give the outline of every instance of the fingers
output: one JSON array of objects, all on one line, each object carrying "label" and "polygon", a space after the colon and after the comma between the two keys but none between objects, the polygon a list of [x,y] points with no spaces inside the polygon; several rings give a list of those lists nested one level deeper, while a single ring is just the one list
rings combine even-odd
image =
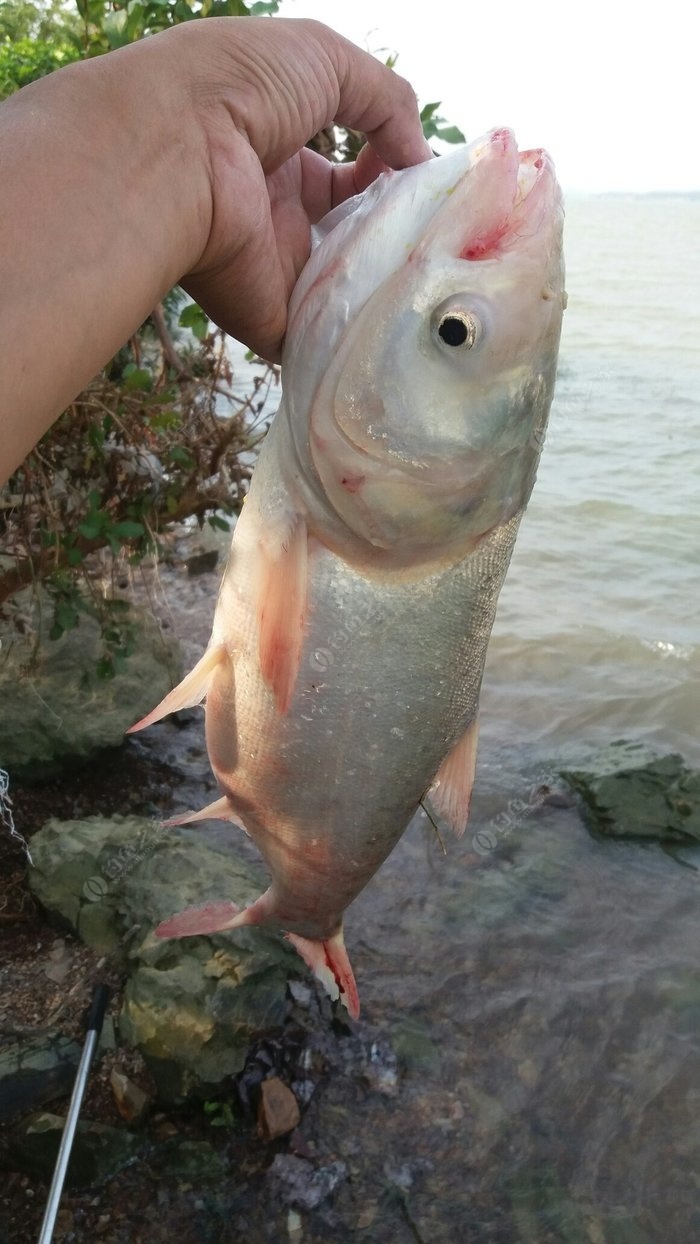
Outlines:
[{"label": "fingers", "polygon": [[331,165],[333,182],[331,206],[336,206],[355,194],[360,193],[370,185],[380,174],[388,171],[390,166],[381,159],[369,144],[365,144],[360,151],[356,160],[353,164],[341,165],[336,164]]},{"label": "fingers", "polygon": [[[376,156],[386,165],[398,169],[432,159],[432,151],[423,134],[415,92],[408,82],[371,56],[325,27],[321,27],[321,38],[333,57],[340,89],[339,103],[333,120],[365,134]],[[377,170],[366,180],[367,185],[377,174]]]},{"label": "fingers", "polygon": [[201,266],[182,281],[183,286],[214,321],[232,336],[242,341],[257,353],[271,362],[279,362],[281,341],[286,327],[287,303],[294,278],[283,270],[273,224],[271,205],[263,172],[253,152],[248,147],[246,156],[241,156],[236,165],[236,191],[249,205],[249,209],[238,217],[236,239],[229,239],[229,244],[215,252],[210,263]]},{"label": "fingers", "polygon": [[322,23],[305,19],[261,18],[210,18],[205,24],[208,34],[217,36],[215,61],[208,60],[206,101],[211,104],[212,83],[221,83],[228,113],[256,151],[266,173],[273,171],[304,146],[315,133],[334,122],[365,132],[379,159],[398,169],[430,158],[432,153],[423,135],[414,91],[404,79]]},{"label": "fingers", "polygon": [[[277,360],[286,321],[286,304],[309,249],[309,222],[320,219],[331,206],[364,189],[386,167],[402,168],[431,158],[431,151],[423,136],[415,94],[404,79],[321,23],[305,20],[212,18],[202,23],[190,23],[158,37],[189,46],[188,63],[194,66],[190,88],[193,114],[201,124],[211,189],[211,226],[198,262],[183,284],[219,325],[268,359]],[[303,147],[315,133],[335,122],[367,134],[368,142],[354,166],[330,166]],[[300,175],[295,186],[292,171]]]}]

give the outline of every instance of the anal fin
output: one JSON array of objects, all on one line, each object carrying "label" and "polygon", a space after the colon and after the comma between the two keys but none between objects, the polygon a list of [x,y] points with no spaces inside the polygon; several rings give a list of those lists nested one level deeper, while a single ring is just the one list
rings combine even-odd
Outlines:
[{"label": "anal fin", "polygon": [[342,928],[332,937],[325,940],[315,940],[306,938],[288,932],[285,937],[295,948],[333,1000],[341,999],[353,1019],[359,1018],[360,1010],[359,996],[352,968],[344,943]]},{"label": "anal fin", "polygon": [[432,805],[437,813],[445,819],[459,838],[463,835],[468,819],[475,772],[478,740],[478,717],[475,717],[466,730],[444,759],[428,793]]},{"label": "anal fin", "polygon": [[158,938],[175,938],[207,934],[237,927],[248,922],[240,918],[247,913],[229,900],[220,900],[189,908],[161,922],[154,931]]},{"label": "anal fin", "polygon": [[220,661],[226,657],[225,648],[221,645],[214,645],[209,647],[192,671],[170,692],[166,696],[157,707],[127,730],[127,733],[133,733],[154,724],[169,714],[199,704],[205,697],[215,670]]},{"label": "anal fin", "polygon": [[298,673],[307,603],[308,581],[308,538],[306,522],[301,515],[295,515],[276,552],[261,541],[257,574],[257,589],[260,667],[264,679],[273,692],[280,713],[287,713]]},{"label": "anal fin", "polygon": [[229,900],[214,900],[200,905],[189,907],[161,922],[153,931],[158,938],[176,938],[210,934],[234,929],[244,926],[264,923],[269,912],[270,892],[268,890],[249,906],[241,908]]}]

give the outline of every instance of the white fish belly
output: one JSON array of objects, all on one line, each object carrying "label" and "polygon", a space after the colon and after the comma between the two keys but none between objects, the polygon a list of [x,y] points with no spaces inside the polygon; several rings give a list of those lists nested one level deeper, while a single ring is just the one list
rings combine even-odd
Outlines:
[{"label": "white fish belly", "polygon": [[488,535],[478,550],[458,565],[428,574],[362,575],[314,541],[309,560],[309,604],[298,675],[288,713],[281,715],[260,673],[257,626],[246,568],[254,554],[255,515],[243,508],[213,632],[223,628],[234,674],[218,674],[207,702],[207,738],[213,769],[272,870],[275,914],[283,928],[319,939],[338,928],[344,908],[355,898],[397,842],[445,756],[476,714],[487,646],[498,597],[515,540],[519,517]]}]

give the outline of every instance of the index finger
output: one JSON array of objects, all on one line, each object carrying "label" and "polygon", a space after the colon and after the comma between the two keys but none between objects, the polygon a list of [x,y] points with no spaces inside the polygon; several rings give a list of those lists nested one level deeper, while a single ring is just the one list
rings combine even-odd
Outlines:
[{"label": "index finger", "polygon": [[316,133],[334,123],[364,132],[381,162],[398,169],[429,159],[433,155],[422,131],[416,97],[409,82],[321,22],[305,19],[274,18],[207,19],[221,24],[222,50],[238,45],[233,74],[229,68],[230,114],[251,144],[266,172],[272,172],[302,148]]},{"label": "index finger", "polygon": [[433,153],[423,134],[416,96],[408,81],[344,38],[323,27],[324,37],[326,32],[332,36],[329,48],[335,60],[340,90],[338,109],[333,120],[342,125],[362,132],[381,161],[388,166],[399,169],[431,159]]}]

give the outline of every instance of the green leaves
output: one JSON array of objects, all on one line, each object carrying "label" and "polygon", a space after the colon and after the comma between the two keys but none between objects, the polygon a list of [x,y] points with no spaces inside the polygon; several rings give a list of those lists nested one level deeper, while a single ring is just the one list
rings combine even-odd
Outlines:
[{"label": "green leaves", "polygon": [[122,373],[123,385],[127,392],[141,391],[148,392],[152,389],[153,383],[153,378],[150,371],[133,363],[129,363],[124,368]]},{"label": "green leaves", "polygon": [[208,334],[210,326],[210,321],[202,309],[195,302],[185,307],[180,314],[179,319],[180,326],[188,328],[200,342],[203,342]]},{"label": "green leaves", "polygon": [[[101,539],[109,545],[113,553],[118,554],[122,542],[141,538],[147,535],[145,526],[139,521],[132,519],[121,519],[113,522],[113,516],[101,506],[99,493],[93,491],[89,494],[90,508],[87,515],[78,526],[79,533],[87,540],[93,541]],[[81,554],[78,560],[82,560]]]},{"label": "green leaves", "polygon": [[59,41],[47,44],[28,38],[24,38],[9,42],[0,42],[0,100],[5,99],[19,89],[33,81],[76,59],[77,53],[63,38]]},{"label": "green leaves", "polygon": [[453,144],[465,143],[466,139],[461,130],[455,125],[446,124],[444,118],[439,115],[437,111],[441,106],[441,101],[425,104],[421,111],[420,116],[424,134],[427,140],[434,138]]},{"label": "green leaves", "polygon": [[142,537],[146,530],[141,522],[129,520],[124,520],[113,524],[110,529],[112,535],[120,539],[133,539]]}]

